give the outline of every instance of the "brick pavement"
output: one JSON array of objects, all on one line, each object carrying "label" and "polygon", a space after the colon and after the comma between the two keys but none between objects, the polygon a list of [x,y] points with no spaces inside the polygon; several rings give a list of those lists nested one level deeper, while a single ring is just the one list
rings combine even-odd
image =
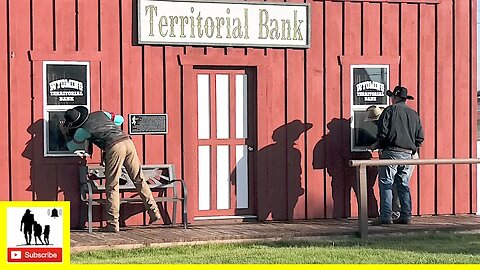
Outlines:
[{"label": "brick pavement", "polygon": [[[341,237],[357,237],[358,227],[356,219],[319,219],[317,220],[307,220],[288,222],[254,222],[223,224],[191,224],[188,229],[178,226],[155,225],[151,226],[133,226],[122,228],[118,234],[99,232],[95,230],[92,234],[82,230],[71,230],[71,252],[109,248],[130,248],[150,246],[169,246],[191,244],[260,241],[301,240],[316,240],[324,238]],[[476,230],[480,231],[480,216],[470,215],[458,215],[454,216],[434,216],[414,217],[412,225],[369,226],[369,235],[394,235],[401,233],[453,230],[468,231]]]}]

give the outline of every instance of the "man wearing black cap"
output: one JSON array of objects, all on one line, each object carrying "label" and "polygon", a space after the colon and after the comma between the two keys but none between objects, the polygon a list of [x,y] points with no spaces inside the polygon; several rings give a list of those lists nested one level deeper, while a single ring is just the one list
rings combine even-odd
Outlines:
[{"label": "man wearing black cap", "polygon": [[[416,154],[424,139],[424,135],[422,125],[418,113],[406,105],[406,100],[413,100],[413,97],[408,95],[407,88],[400,86],[396,86],[393,91],[388,90],[387,95],[391,98],[392,104],[384,109],[377,123],[378,127],[377,138],[381,152],[380,159],[412,159],[412,155]],[[397,189],[401,205],[400,218],[394,223],[405,224],[410,224],[412,206],[409,183],[413,166],[405,165],[392,165],[388,166],[379,166],[379,173],[380,203],[380,218],[374,224],[379,225],[392,223],[392,188],[394,184]]]},{"label": "man wearing black cap", "polygon": [[83,106],[78,106],[68,110],[64,113],[65,123],[58,125],[63,134],[69,134],[74,136],[67,144],[68,149],[71,151],[77,150],[81,146],[85,140],[88,140],[97,146],[105,152],[105,168],[107,204],[107,226],[104,231],[111,232],[119,232],[119,181],[122,171],[122,166],[124,166],[129,176],[132,180],[147,210],[150,217],[150,224],[161,218],[159,210],[146,181],[141,168],[141,163],[139,159],[133,142],[128,135],[121,130],[119,126],[125,121],[122,116],[103,111],[93,112],[89,114],[87,108]]}]

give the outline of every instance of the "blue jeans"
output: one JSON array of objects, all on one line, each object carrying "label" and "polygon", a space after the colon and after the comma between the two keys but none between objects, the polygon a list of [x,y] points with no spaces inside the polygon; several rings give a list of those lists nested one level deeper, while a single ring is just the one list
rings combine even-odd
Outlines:
[{"label": "blue jeans", "polygon": [[[414,166],[408,165],[391,165],[387,166],[379,166],[379,172],[380,206],[380,219],[383,221],[387,221],[391,220],[392,212],[392,197],[393,199],[392,188],[394,184],[396,187],[401,205],[400,218],[402,220],[410,218],[412,206],[409,185],[410,178],[412,174]],[[395,160],[406,159],[410,159],[413,157],[410,153],[385,150],[380,154],[380,159],[390,159]]]}]

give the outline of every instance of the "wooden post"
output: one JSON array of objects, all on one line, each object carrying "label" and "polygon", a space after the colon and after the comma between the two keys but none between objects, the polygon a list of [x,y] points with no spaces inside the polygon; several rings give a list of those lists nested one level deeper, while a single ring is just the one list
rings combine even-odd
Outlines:
[{"label": "wooden post", "polygon": [[357,168],[358,178],[357,176],[358,182],[358,193],[359,193],[357,198],[358,202],[358,211],[359,219],[358,217],[359,227],[359,234],[361,238],[368,237],[368,218],[367,195],[367,176],[366,165],[361,165]]},{"label": "wooden post", "polygon": [[369,166],[377,166],[400,165],[415,165],[438,164],[480,164],[480,159],[474,158],[458,158],[456,159],[418,159],[396,160],[385,159],[383,160],[350,160],[350,166],[357,167],[358,191],[357,199],[358,203],[359,227],[359,233],[362,238],[368,236],[368,218],[367,195],[367,173],[366,168]]}]

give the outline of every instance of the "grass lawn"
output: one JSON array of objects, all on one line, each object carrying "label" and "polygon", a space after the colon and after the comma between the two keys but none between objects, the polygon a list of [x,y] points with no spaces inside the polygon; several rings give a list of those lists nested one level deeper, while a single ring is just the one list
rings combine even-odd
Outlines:
[{"label": "grass lawn", "polygon": [[451,264],[480,263],[480,234],[470,233],[454,233],[443,232],[439,233],[432,233],[380,236],[371,236],[367,239],[351,238],[339,238],[312,242],[296,241],[232,244],[217,244],[182,246],[163,248],[143,248],[127,250],[104,250],[73,253],[71,257],[71,263],[78,264],[155,264],[159,263],[172,264],[309,264],[369,264],[374,263],[403,264],[407,263],[412,264]]}]

